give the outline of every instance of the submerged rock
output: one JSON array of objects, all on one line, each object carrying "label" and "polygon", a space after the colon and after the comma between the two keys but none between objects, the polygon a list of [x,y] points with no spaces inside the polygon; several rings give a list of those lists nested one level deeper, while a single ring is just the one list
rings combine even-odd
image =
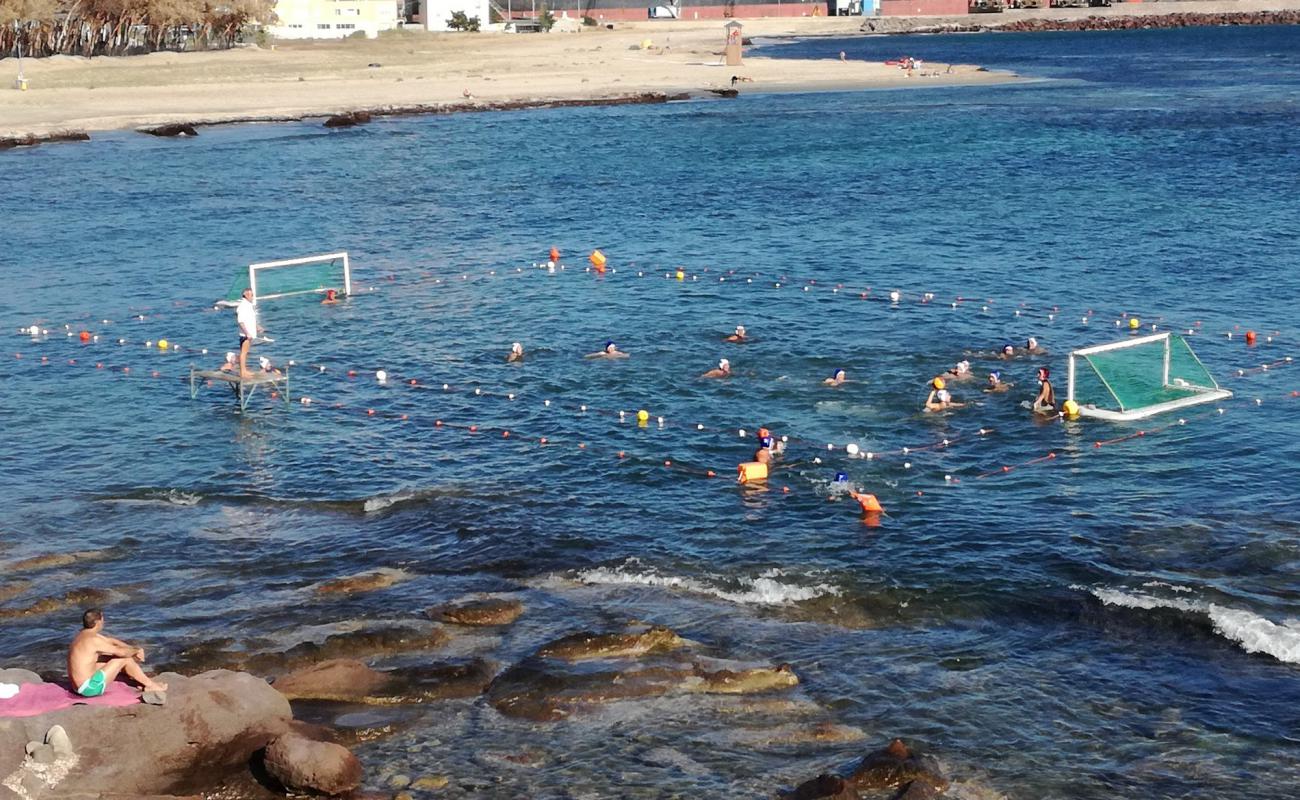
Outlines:
[{"label": "submerged rock", "polygon": [[478,696],[491,682],[494,672],[487,662],[477,659],[464,664],[440,664],[384,672],[375,670],[359,661],[348,659],[335,659],[295,671],[276,680],[273,686],[290,700],[315,700],[372,704],[395,704]]},{"label": "submerged rock", "polygon": [[161,137],[193,137],[199,135],[193,124],[187,123],[175,123],[140,129],[140,132],[151,135]]},{"label": "submerged rock", "polygon": [[371,113],[364,110],[356,111],[346,112],[328,117],[324,122],[324,126],[328,128],[347,127],[371,122]]},{"label": "submerged rock", "polygon": [[287,789],[296,792],[308,792],[329,795],[341,795],[352,791],[360,785],[362,774],[361,764],[348,749],[337,744],[313,740],[293,731],[277,737],[265,750],[264,762],[267,772]]},{"label": "submerged rock", "polygon": [[495,626],[511,624],[523,614],[523,604],[518,600],[503,598],[487,598],[483,599],[464,599],[451,604],[435,607],[426,612],[427,616],[436,621],[467,626]]},{"label": "submerged rock", "polygon": [[405,579],[405,575],[397,570],[378,570],[340,578],[326,582],[318,586],[316,590],[318,594],[350,594],[360,592],[365,592],[388,588]]},{"label": "submerged rock", "polygon": [[634,658],[653,653],[665,653],[684,648],[687,643],[671,630],[658,625],[639,632],[601,634],[585,631],[572,634],[544,645],[537,652],[537,656],[570,660],[605,658]]},{"label": "submerged rock", "polygon": [[787,800],[852,800],[859,797],[862,791],[872,792],[891,789],[898,789],[892,800],[929,800],[938,797],[948,789],[949,783],[936,759],[928,755],[917,754],[900,739],[893,739],[885,748],[867,754],[847,777],[825,773],[801,784],[782,796]]},{"label": "submerged rock", "polygon": [[95,588],[84,588],[70,591],[59,597],[43,598],[28,606],[19,608],[0,609],[0,619],[10,619],[51,613],[66,608],[76,606],[105,606],[112,595],[109,591]]}]

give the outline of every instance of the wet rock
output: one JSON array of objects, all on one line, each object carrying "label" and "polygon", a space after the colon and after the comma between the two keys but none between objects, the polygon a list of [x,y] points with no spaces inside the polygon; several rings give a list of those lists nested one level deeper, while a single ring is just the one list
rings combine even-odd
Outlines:
[{"label": "wet rock", "polygon": [[240,668],[260,674],[276,674],[305,665],[338,658],[359,658],[436,648],[446,643],[448,636],[440,628],[418,629],[406,627],[386,627],[328,635],[322,642],[302,642],[291,647],[282,653],[272,652],[253,655],[235,656],[234,663]]},{"label": "wet rock", "polygon": [[523,604],[518,600],[503,598],[488,598],[462,600],[446,605],[433,608],[426,612],[432,620],[466,626],[496,626],[512,624],[523,612]]},{"label": "wet rock", "polygon": [[199,135],[193,124],[186,123],[175,123],[146,128],[139,129],[139,132],[160,137],[193,137]]},{"label": "wet rock", "polygon": [[0,602],[5,602],[21,594],[31,587],[32,582],[28,580],[19,579],[17,580],[7,580],[5,584],[0,585]]},{"label": "wet rock", "polygon": [[402,774],[398,774],[393,776],[387,781],[387,785],[392,788],[399,789],[407,788],[413,782],[409,776]]},{"label": "wet rock", "polygon": [[410,788],[417,791],[435,791],[446,787],[449,783],[449,777],[442,775],[436,776],[425,776],[418,779],[412,783]]},{"label": "wet rock", "polygon": [[348,127],[371,122],[371,115],[369,111],[359,110],[339,114],[331,116],[325,120],[324,126],[328,128]]},{"label": "wet rock", "polygon": [[789,664],[782,664],[774,668],[764,667],[755,667],[739,669],[712,669],[706,664],[695,664],[691,681],[687,681],[686,688],[691,691],[715,694],[754,694],[794,687],[799,681]]},{"label": "wet rock", "polygon": [[334,796],[350,792],[360,785],[362,774],[361,764],[348,749],[337,744],[312,740],[297,733],[291,732],[279,736],[266,748],[264,762],[267,772],[290,791],[316,793]]},{"label": "wet rock", "polygon": [[707,90],[717,96],[723,98],[736,98],[739,94],[739,90],[732,88],[724,88],[722,89],[715,88]]},{"label": "wet rock", "polygon": [[0,619],[10,619],[47,614],[66,608],[76,606],[99,606],[106,605],[111,596],[110,591],[93,588],[84,588],[70,591],[59,597],[43,598],[26,607],[0,609]]},{"label": "wet rock", "polygon": [[90,135],[83,131],[58,131],[45,134],[29,134],[20,136],[0,137],[0,150],[26,146],[35,146],[40,144],[79,141],[90,141]]},{"label": "wet rock", "polygon": [[[0,727],[0,776],[11,776],[23,784],[34,768],[24,766],[26,742],[44,740],[55,756],[55,766],[76,759],[75,769],[67,769],[57,780],[57,790],[41,796],[177,794],[205,786],[217,785],[229,774],[246,771],[251,755],[288,729],[291,713],[287,702],[263,681],[251,675],[228,672],[213,672],[190,678],[168,674],[161,678],[170,685],[168,706],[77,707],[26,718],[7,720]],[[51,729],[56,724],[65,730],[66,742]],[[76,747],[73,756],[61,755],[63,746]],[[49,789],[43,778],[38,783]]]},{"label": "wet rock", "polygon": [[786,800],[858,800],[859,796],[854,787],[838,775],[824,773],[816,777],[804,782],[791,791],[781,796]]},{"label": "wet rock", "polygon": [[665,653],[684,648],[687,643],[671,630],[657,625],[638,632],[601,634],[585,631],[572,634],[544,645],[537,652],[537,656],[562,659],[573,661],[585,659],[608,658],[635,658],[654,653]]},{"label": "wet rock", "polygon": [[21,685],[28,683],[44,683],[43,679],[36,673],[29,670],[17,668],[8,668],[6,669],[0,669],[0,683],[8,683]]},{"label": "wet rock", "polygon": [[894,739],[886,747],[867,755],[847,779],[858,789],[876,789],[901,787],[917,781],[940,792],[947,790],[948,782],[936,760],[932,756],[917,754],[900,739]]},{"label": "wet rock", "polygon": [[329,581],[318,586],[316,590],[318,594],[348,594],[373,591],[390,587],[405,579],[406,575],[396,570],[379,570],[371,572],[358,574]]},{"label": "wet rock", "polygon": [[273,686],[289,699],[321,700],[375,704],[396,704],[478,696],[492,680],[494,671],[490,664],[480,659],[461,664],[448,663],[383,672],[372,669],[360,661],[348,659],[335,659],[295,671],[276,680]]}]

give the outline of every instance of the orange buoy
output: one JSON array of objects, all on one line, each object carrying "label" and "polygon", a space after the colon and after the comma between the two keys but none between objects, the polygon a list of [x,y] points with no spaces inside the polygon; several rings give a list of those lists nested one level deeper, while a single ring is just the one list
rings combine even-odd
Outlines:
[{"label": "orange buoy", "polygon": [[878,500],[873,494],[865,493],[860,493],[852,495],[856,499],[864,513],[879,513],[885,511]]},{"label": "orange buoy", "polygon": [[552,262],[558,262],[560,259],[560,252],[557,247],[552,246],[549,251],[549,260]]},{"label": "orange buoy", "polygon": [[88,331],[82,330],[79,334],[79,338],[81,342],[85,343],[90,341],[91,335]]},{"label": "orange buoy", "polygon": [[1245,335],[1245,340],[1247,345],[1251,346],[1255,344],[1257,338],[1256,333],[1252,330],[1248,330]]},{"label": "orange buoy", "polygon": [[603,273],[605,272],[607,260],[605,255],[598,249],[593,251],[589,257],[589,261],[598,273]]}]

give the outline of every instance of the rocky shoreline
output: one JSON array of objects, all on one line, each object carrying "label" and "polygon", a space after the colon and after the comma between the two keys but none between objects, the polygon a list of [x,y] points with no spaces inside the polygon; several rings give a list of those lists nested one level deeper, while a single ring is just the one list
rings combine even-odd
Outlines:
[{"label": "rocky shoreline", "polygon": [[[159,675],[171,687],[162,705],[77,706],[27,717],[6,717],[0,702],[0,800],[48,800],[59,797],[176,796],[204,793],[234,800],[298,794],[359,797],[365,771],[349,748],[384,740],[400,730],[399,716],[443,703],[469,701],[489,712],[533,726],[544,739],[549,726],[671,698],[707,698],[726,714],[749,714],[757,707],[780,707],[802,683],[792,666],[736,658],[685,638],[668,628],[632,620],[600,630],[579,630],[545,641],[503,668],[494,651],[455,654],[453,644],[459,637],[502,637],[527,611],[515,596],[477,593],[426,610],[417,628],[382,623],[273,651],[255,651],[228,639],[182,651],[170,667],[203,670],[189,678],[170,670]],[[771,794],[792,798],[853,798],[885,789],[915,800],[939,797],[949,786],[940,762],[896,739],[841,768],[792,786],[774,776]],[[844,745],[868,739],[866,732],[836,723],[823,709],[817,721],[787,719],[748,744],[761,750],[769,741],[833,748],[822,762],[843,763]],[[477,775],[381,775],[379,782],[392,794],[366,795],[404,800]],[[318,592],[367,592],[377,587],[373,575],[358,575],[321,585]],[[42,677],[25,669],[0,670],[1,682],[39,686]],[[396,658],[404,665],[379,669],[371,663]],[[473,750],[492,743],[467,741],[464,746]]]},{"label": "rocky shoreline", "polygon": [[1300,10],[1240,12],[1178,12],[1163,14],[1119,15],[1092,15],[1076,18],[1037,18],[1009,20],[990,18],[994,16],[950,18],[937,23],[930,19],[902,17],[869,19],[863,23],[860,30],[865,33],[892,35],[949,33],[1081,31],[1126,30],[1229,26],[1300,25]]}]

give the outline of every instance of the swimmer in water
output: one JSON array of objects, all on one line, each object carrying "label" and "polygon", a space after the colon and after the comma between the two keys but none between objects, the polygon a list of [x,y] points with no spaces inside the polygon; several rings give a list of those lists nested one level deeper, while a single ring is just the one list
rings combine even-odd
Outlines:
[{"label": "swimmer in water", "polygon": [[834,386],[839,386],[847,381],[846,372],[844,369],[836,369],[832,376],[823,380],[823,385]]},{"label": "swimmer in water", "polygon": [[332,288],[326,289],[326,296],[321,302],[322,305],[329,305],[338,303],[337,294],[337,290]]},{"label": "swimmer in water", "polygon": [[717,367],[702,374],[701,377],[706,378],[726,378],[731,376],[731,367],[728,359],[724,358],[718,362]]},{"label": "swimmer in water", "polygon": [[1000,349],[999,358],[1006,360],[1011,359],[1015,357],[1015,350],[1014,346],[1010,344],[1006,344]]},{"label": "swimmer in water", "polygon": [[734,333],[724,338],[724,341],[735,343],[742,343],[747,341],[746,328],[742,325],[738,325],[735,329]]},{"label": "swimmer in water", "polygon": [[1007,391],[1015,384],[1003,382],[999,371],[991,371],[988,377],[988,386],[983,390],[987,393],[1002,393]]},{"label": "swimmer in water", "polygon": [[1043,348],[1040,347],[1038,341],[1033,337],[1028,337],[1026,344],[1026,353],[1030,355],[1046,355],[1047,351]]},{"label": "swimmer in water", "polygon": [[936,377],[930,382],[931,390],[923,408],[928,412],[938,412],[950,409],[962,407],[966,404],[953,401],[945,386],[944,379]]},{"label": "swimmer in water", "polygon": [[511,349],[506,359],[507,363],[519,362],[523,360],[525,354],[523,346],[520,342],[515,342],[511,344]]},{"label": "swimmer in water", "polygon": [[967,359],[959,362],[945,373],[943,377],[948,381],[961,381],[968,380],[974,377],[970,367],[970,363]]},{"label": "swimmer in water", "polygon": [[752,460],[757,463],[768,464],[772,463],[773,457],[772,449],[773,447],[773,439],[769,436],[765,436],[759,438],[759,447],[756,451]]},{"label": "swimmer in water", "polygon": [[260,372],[263,374],[278,376],[282,375],[281,369],[275,368],[267,357],[260,357],[259,360]]},{"label": "swimmer in water", "polygon": [[603,350],[598,352],[587,354],[584,358],[591,359],[615,359],[628,358],[629,354],[625,352],[618,350],[616,344],[612,341],[607,341]]},{"label": "swimmer in water", "polygon": [[1050,370],[1046,367],[1039,367],[1037,377],[1040,383],[1040,390],[1032,405],[1034,412],[1040,414],[1056,414],[1056,407],[1054,390],[1050,381]]},{"label": "swimmer in water", "polygon": [[223,372],[235,372],[238,368],[238,358],[235,352],[227,352],[225,361],[219,369]]}]

